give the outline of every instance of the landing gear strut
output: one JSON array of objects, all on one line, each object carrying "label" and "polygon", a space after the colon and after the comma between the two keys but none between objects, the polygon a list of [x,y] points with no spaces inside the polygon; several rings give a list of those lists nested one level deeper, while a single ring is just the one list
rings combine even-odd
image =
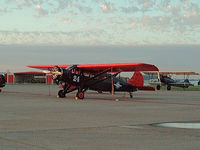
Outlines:
[{"label": "landing gear strut", "polygon": [[70,89],[71,85],[67,84],[68,83],[65,83],[61,84],[63,87],[63,89],[58,91],[58,98],[63,98],[67,95],[66,94],[75,90],[76,90],[76,88]]},{"label": "landing gear strut", "polygon": [[130,98],[133,98],[133,96],[132,92],[129,92],[130,96]]}]

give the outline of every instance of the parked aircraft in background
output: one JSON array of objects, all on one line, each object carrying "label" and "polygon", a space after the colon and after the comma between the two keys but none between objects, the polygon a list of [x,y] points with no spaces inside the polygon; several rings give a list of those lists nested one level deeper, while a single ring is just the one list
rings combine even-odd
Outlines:
[{"label": "parked aircraft in background", "polygon": [[[150,75],[154,74],[158,74],[158,82],[151,82],[148,84],[155,85],[156,85],[156,89],[159,90],[160,90],[161,86],[167,85],[165,86],[167,86],[167,90],[171,90],[171,86],[181,87],[184,88],[188,88],[190,86],[194,86],[194,85],[190,83],[188,78],[190,74],[191,75],[199,75],[198,73],[194,72],[145,72],[145,74],[149,74]],[[170,75],[184,75],[184,79],[183,81],[172,79]],[[185,77],[187,74],[187,79],[185,79]]]},{"label": "parked aircraft in background", "polygon": [[[138,63],[116,63],[112,64],[91,64],[69,65],[28,65],[28,67],[46,70],[47,70],[51,71],[49,72],[52,76],[56,83],[62,85],[62,89],[58,93],[58,97],[63,98],[66,94],[71,92],[77,90],[76,99],[84,99],[84,94],[88,89],[98,91],[109,91],[113,93],[116,91],[117,92],[125,92],[125,91],[130,93],[130,97],[132,97],[132,92],[139,90],[154,90],[154,88],[150,87],[144,86],[144,82],[142,76],[141,78],[142,74],[138,72],[141,71],[158,71],[158,68],[155,66],[150,64]],[[120,72],[136,72],[133,76],[128,82],[128,83],[116,77]]]},{"label": "parked aircraft in background", "polygon": [[[3,87],[5,86],[6,82],[5,76],[2,74],[0,74],[0,88],[4,88]],[[2,90],[0,89],[0,93]]]}]

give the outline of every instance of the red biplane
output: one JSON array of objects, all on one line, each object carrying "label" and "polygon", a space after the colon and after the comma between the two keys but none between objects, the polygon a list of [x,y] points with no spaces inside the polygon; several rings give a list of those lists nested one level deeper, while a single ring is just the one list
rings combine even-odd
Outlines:
[{"label": "red biplane", "polygon": [[[62,89],[58,93],[58,97],[63,98],[68,93],[77,90],[76,99],[82,99],[84,98],[84,94],[88,89],[98,91],[109,91],[113,93],[115,91],[124,92],[128,92],[130,93],[130,97],[132,97],[132,92],[139,90],[154,90],[154,88],[150,87],[144,86],[144,80],[142,75],[139,71],[158,71],[158,68],[155,66],[150,64],[140,63],[112,63],[110,64],[89,64],[67,65],[28,65],[28,67],[40,69],[44,70],[48,70],[52,77],[56,83],[62,85]],[[123,81],[123,80],[116,77],[120,72],[135,72],[135,73],[131,79],[127,82]]]}]

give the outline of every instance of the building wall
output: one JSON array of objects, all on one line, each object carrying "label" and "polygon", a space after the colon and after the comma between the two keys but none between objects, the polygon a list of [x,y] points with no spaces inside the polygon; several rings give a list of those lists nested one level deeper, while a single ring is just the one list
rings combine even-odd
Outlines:
[{"label": "building wall", "polygon": [[9,74],[11,73],[7,74],[7,83],[12,83],[10,84],[14,83],[14,74]]},{"label": "building wall", "polygon": [[29,73],[16,73],[12,74],[12,73],[7,74],[7,83],[11,83],[9,84],[16,83],[40,83],[53,84],[52,76],[47,74],[42,73],[40,74],[38,73],[36,74],[28,72]]}]

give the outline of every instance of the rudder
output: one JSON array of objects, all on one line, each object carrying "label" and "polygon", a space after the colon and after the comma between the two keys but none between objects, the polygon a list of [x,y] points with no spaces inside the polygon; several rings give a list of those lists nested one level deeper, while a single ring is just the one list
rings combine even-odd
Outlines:
[{"label": "rudder", "polygon": [[133,86],[142,87],[144,86],[144,79],[142,74],[140,73],[142,72],[134,72],[133,77],[132,75],[131,79],[127,80],[129,81],[127,82]]}]

